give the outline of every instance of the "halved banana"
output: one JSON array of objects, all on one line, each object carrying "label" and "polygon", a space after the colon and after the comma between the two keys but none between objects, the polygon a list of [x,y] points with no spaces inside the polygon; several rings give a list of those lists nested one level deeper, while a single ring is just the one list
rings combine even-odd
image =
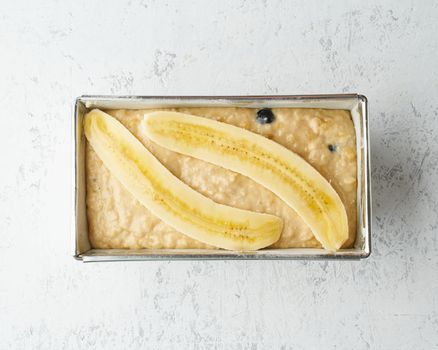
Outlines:
[{"label": "halved banana", "polygon": [[271,245],[279,239],[282,229],[282,220],[276,216],[243,210],[219,204],[195,191],[176,177],[155,158],[118,120],[101,111],[96,109],[86,114],[84,123],[85,135],[97,154],[109,170],[126,188],[135,198],[163,221],[186,235],[203,242],[221,248],[233,250],[256,250]]},{"label": "halved banana", "polygon": [[146,114],[142,124],[147,135],[154,142],[173,151],[188,155],[223,167],[247,176],[272,191],[297,212],[310,228],[324,248],[333,251],[338,250],[348,238],[348,222],[345,208],[338,194],[323,176],[301,157],[275,142],[244,129],[209,119],[176,112],[160,111]]}]

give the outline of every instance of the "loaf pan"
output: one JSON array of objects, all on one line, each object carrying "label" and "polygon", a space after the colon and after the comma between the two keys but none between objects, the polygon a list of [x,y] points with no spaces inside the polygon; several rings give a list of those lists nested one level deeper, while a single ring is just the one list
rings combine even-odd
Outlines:
[{"label": "loaf pan", "polygon": [[[73,118],[74,150],[73,162],[74,176],[74,194],[72,240],[73,251],[72,255],[78,260],[86,262],[157,260],[272,260],[309,259],[363,259],[371,254],[371,186],[367,100],[365,96],[357,94],[336,94],[334,95],[294,95],[272,96],[101,96],[81,96],[76,99]],[[86,140],[83,131],[83,116],[92,108],[114,109],[170,108],[170,107],[225,107],[272,108],[280,107],[305,108],[344,109],[350,110],[356,132],[357,160],[357,235],[353,248],[330,252],[323,249],[313,248],[266,249],[258,251],[242,252],[221,250],[183,249],[93,249],[89,243],[86,209],[85,144]]]}]

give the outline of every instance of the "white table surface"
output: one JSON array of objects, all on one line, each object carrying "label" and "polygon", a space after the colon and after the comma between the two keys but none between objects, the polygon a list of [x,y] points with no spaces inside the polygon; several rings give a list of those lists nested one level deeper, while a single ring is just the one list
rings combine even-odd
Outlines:
[{"label": "white table surface", "polygon": [[[311,1],[151,1],[34,1],[12,0],[0,2],[0,274],[0,349],[313,349],[432,349],[438,347],[438,1],[429,1]],[[292,94],[358,92],[368,96],[370,106],[374,212],[372,257],[363,261],[330,262],[282,261],[149,262],[82,264],[69,256],[71,216],[71,121],[73,99],[80,94]]]}]

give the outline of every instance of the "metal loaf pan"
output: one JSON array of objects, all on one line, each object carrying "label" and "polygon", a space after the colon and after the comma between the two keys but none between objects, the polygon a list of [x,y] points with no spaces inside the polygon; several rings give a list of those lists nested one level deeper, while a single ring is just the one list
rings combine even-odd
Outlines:
[{"label": "metal loaf pan", "polygon": [[[74,179],[74,203],[72,236],[73,256],[77,259],[85,262],[106,261],[171,260],[187,259],[192,260],[201,260],[214,259],[218,260],[241,259],[255,259],[259,260],[278,259],[359,259],[369,257],[371,250],[371,197],[369,141],[367,106],[367,100],[365,96],[356,94],[337,94],[335,95],[298,95],[276,96],[174,96],[170,97],[158,96],[82,96],[77,98],[75,102],[73,124],[74,136],[74,155],[73,159]],[[140,249],[136,250],[120,249],[92,249],[89,243],[86,210],[86,184],[84,154],[85,138],[83,132],[83,118],[86,112],[93,108],[112,109],[131,109],[177,107],[205,107],[209,106],[226,107],[250,107],[254,108],[269,107],[286,107],[340,109],[350,110],[356,131],[357,149],[357,236],[354,248],[341,250],[334,253],[322,249],[308,248],[268,249],[252,252],[236,252],[217,249],[217,250],[184,249],[162,250]]]}]

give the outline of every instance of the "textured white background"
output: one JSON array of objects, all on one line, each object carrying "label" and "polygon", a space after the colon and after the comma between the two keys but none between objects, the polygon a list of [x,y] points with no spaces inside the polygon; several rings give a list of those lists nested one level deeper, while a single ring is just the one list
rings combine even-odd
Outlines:
[{"label": "textured white background", "polygon": [[[104,1],[0,1],[0,349],[122,349],[126,348],[173,349],[430,349],[438,347],[438,1],[430,1],[248,1]],[[69,256],[71,213],[71,123],[73,99],[82,94],[259,94],[332,93],[357,91],[368,96],[370,104],[374,201],[373,254],[368,260],[354,262],[254,261],[215,262],[155,262],[82,264]]]}]

